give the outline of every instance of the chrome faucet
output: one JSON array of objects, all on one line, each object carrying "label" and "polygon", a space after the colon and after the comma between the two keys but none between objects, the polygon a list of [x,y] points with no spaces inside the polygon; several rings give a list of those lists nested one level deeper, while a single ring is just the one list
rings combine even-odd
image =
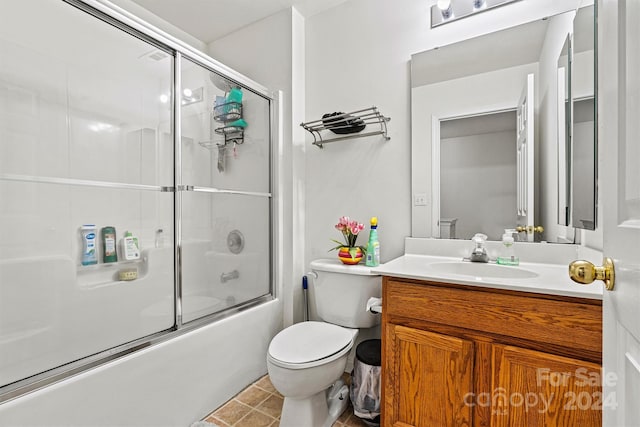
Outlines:
[{"label": "chrome faucet", "polygon": [[486,250],[485,243],[487,239],[486,235],[479,233],[472,238],[475,246],[469,258],[470,262],[478,262],[487,263],[489,262],[489,258],[488,254]]},{"label": "chrome faucet", "polygon": [[220,277],[220,282],[222,283],[226,283],[226,282],[231,280],[238,279],[239,278],[239,274],[238,270],[234,270],[228,273],[222,273]]}]

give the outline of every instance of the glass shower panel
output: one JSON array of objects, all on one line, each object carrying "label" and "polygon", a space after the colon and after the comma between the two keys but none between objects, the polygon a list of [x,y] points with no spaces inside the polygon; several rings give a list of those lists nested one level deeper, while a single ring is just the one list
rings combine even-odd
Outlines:
[{"label": "glass shower panel", "polygon": [[181,131],[181,185],[186,191],[181,191],[181,245],[182,321],[186,322],[239,305],[270,293],[271,288],[270,253],[271,198],[270,167],[270,106],[268,100],[191,61],[184,60],[181,65],[182,86]]},{"label": "glass shower panel", "polygon": [[[174,317],[173,193],[162,191],[174,185],[174,168],[171,102],[173,55],[61,1],[39,0],[5,0],[0,22],[0,218],[0,386],[4,385],[173,327]],[[97,264],[82,265],[84,246],[81,233],[82,224],[95,224]],[[111,240],[101,238],[102,227],[115,226],[116,262],[104,262],[104,247],[110,249]],[[138,238],[139,258],[125,259],[122,238],[127,230]]]},{"label": "glass shower panel", "polygon": [[189,60],[182,60],[182,99],[181,128],[183,140],[182,151],[182,183],[190,185],[253,192],[270,192],[270,124],[269,101],[261,96],[245,88],[240,87],[229,80]]},{"label": "glass shower panel", "polygon": [[183,194],[182,224],[182,299],[183,321],[188,322],[203,316],[236,306],[270,293],[271,274],[270,269],[270,221],[268,213],[270,208],[270,200],[266,197],[200,192],[187,192]]}]

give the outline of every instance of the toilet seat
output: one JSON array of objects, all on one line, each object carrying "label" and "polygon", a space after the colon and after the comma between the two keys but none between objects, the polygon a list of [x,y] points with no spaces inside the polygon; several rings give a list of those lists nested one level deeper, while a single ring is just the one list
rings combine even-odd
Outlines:
[{"label": "toilet seat", "polygon": [[302,369],[325,364],[339,358],[349,351],[353,345],[353,338],[358,331],[323,322],[308,321],[296,324],[284,329],[273,338],[268,349],[268,359],[272,364],[289,369]]}]

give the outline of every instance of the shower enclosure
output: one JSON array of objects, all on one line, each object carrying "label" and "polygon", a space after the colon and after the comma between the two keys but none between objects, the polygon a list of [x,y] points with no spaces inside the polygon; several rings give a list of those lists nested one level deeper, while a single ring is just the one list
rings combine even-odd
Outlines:
[{"label": "shower enclosure", "polygon": [[[266,89],[163,34],[117,17],[100,1],[5,0],[0,23],[0,403],[47,384],[178,335],[273,298],[272,125],[275,101]],[[97,263],[87,263],[81,226],[91,224],[94,228]],[[128,231],[138,240],[139,257],[126,257],[123,238]],[[105,227],[116,228],[114,243],[100,232]],[[115,242],[116,262],[104,256]]]}]

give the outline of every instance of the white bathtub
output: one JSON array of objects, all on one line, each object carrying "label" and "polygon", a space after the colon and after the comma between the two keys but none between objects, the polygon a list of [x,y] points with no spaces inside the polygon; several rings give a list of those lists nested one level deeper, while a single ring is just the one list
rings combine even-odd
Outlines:
[{"label": "white bathtub", "polygon": [[176,426],[185,427],[205,416],[253,381],[266,373],[266,353],[270,340],[282,327],[282,302],[274,300],[193,331],[174,339],[135,353],[45,388],[0,405],[0,426],[48,426],[53,425],[76,426]]}]

